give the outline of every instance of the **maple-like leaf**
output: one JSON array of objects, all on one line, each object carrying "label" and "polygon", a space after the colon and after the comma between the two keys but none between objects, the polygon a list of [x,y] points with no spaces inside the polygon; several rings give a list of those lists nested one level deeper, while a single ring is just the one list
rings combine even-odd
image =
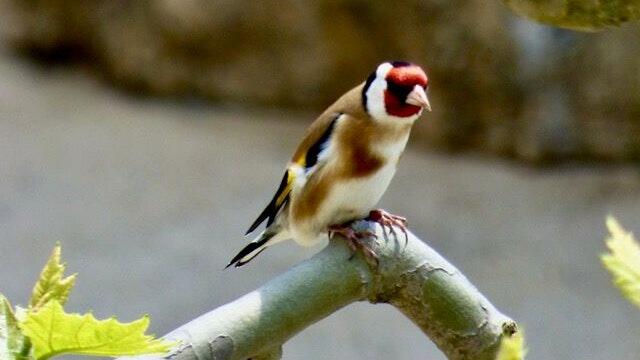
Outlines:
[{"label": "maple-like leaf", "polygon": [[149,324],[149,317],[145,316],[130,323],[120,323],[114,318],[103,320],[98,320],[91,314],[70,314],[65,312],[61,304],[56,300],[51,300],[36,311],[30,311],[20,325],[23,333],[31,339],[37,360],[44,360],[56,355],[65,354],[72,354],[106,356],[114,356],[137,355],[167,352],[175,344],[145,334]]}]

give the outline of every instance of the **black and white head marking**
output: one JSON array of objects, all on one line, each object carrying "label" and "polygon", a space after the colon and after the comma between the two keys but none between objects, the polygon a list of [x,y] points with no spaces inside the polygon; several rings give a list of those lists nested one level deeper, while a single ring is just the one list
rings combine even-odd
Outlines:
[{"label": "black and white head marking", "polygon": [[389,114],[387,110],[387,106],[385,98],[385,93],[389,87],[387,76],[392,69],[396,68],[413,66],[411,63],[396,61],[394,62],[386,62],[379,65],[376,70],[368,78],[364,86],[362,96],[363,106],[368,114],[375,120],[380,121],[388,121],[398,123],[398,121],[412,121],[416,119],[421,115],[421,110],[414,115],[404,117],[396,116]]}]

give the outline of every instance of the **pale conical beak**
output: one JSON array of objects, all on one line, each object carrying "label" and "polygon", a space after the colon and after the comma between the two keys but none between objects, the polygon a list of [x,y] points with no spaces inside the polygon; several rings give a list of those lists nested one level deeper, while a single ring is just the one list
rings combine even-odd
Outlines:
[{"label": "pale conical beak", "polygon": [[423,87],[417,84],[412,91],[408,95],[406,99],[406,103],[409,104],[422,107],[428,111],[431,111],[430,103]]}]

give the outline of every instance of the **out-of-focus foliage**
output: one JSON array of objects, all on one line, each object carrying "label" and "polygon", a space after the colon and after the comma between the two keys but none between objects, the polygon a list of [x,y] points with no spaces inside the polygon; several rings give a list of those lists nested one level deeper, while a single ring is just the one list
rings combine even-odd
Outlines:
[{"label": "out-of-focus foliage", "polygon": [[626,298],[635,305],[640,307],[640,246],[634,237],[632,233],[625,231],[615,218],[609,217],[607,220],[607,226],[611,235],[605,240],[610,253],[601,254],[601,260],[606,269],[612,274],[614,283]]},{"label": "out-of-focus foliage", "polygon": [[20,325],[25,335],[31,339],[37,360],[44,360],[56,355],[67,354],[95,355],[100,356],[117,356],[167,352],[173,344],[160,339],[155,339],[145,333],[149,325],[149,317],[145,316],[130,323],[120,323],[114,318],[103,320],[98,320],[91,314],[70,314],[65,312],[61,304],[56,300],[52,300],[37,311],[28,313],[27,317]]},{"label": "out-of-focus foliage", "polygon": [[607,26],[618,25],[626,22],[640,19],[640,0],[502,0],[506,5],[514,11],[519,14],[546,24],[581,31],[594,31],[603,29]]},{"label": "out-of-focus foliage", "polygon": [[496,360],[523,360],[526,354],[526,350],[524,344],[524,335],[522,329],[510,336],[503,336],[501,342],[499,351]]},{"label": "out-of-focus foliage", "polygon": [[149,317],[145,316],[130,323],[120,323],[114,318],[99,321],[91,314],[70,314],[65,312],[62,305],[66,301],[75,282],[76,275],[64,276],[65,265],[61,261],[61,247],[56,245],[33,290],[28,309],[18,308],[15,313],[8,300],[0,294],[0,360],[44,360],[56,355],[71,354],[111,356],[136,355],[167,352],[174,344],[145,334],[149,324]]}]

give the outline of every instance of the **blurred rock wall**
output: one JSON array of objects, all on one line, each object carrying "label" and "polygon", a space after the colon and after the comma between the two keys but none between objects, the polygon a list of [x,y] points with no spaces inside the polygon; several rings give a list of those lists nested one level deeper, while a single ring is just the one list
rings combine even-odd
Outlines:
[{"label": "blurred rock wall", "polygon": [[470,150],[539,162],[573,158],[607,160],[640,160],[640,27],[636,24],[591,35],[539,26],[512,14],[498,1],[401,0],[397,1],[333,0],[306,1],[286,0],[242,1],[220,0],[103,0],[81,1],[59,0],[0,0],[0,35],[14,47],[41,58],[87,63],[107,80],[137,92],[171,96],[194,95],[224,101],[319,110],[366,77],[376,64],[384,60],[405,59],[424,65],[431,77],[431,99],[435,111],[421,120],[414,137],[429,147],[453,151]]}]

